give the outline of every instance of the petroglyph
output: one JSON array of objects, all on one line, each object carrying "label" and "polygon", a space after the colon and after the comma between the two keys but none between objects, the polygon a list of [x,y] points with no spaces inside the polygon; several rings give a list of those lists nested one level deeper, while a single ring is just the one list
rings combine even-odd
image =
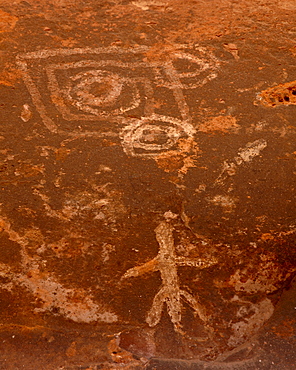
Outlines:
[{"label": "petroglyph", "polygon": [[165,213],[166,220],[159,223],[155,230],[156,238],[159,245],[159,253],[155,258],[142,265],[130,269],[121,277],[124,279],[140,276],[149,272],[159,271],[162,279],[162,286],[155,296],[151,307],[146,318],[148,325],[152,327],[157,325],[160,321],[162,314],[164,303],[167,307],[168,313],[176,331],[181,331],[182,307],[181,297],[185,300],[194,311],[194,312],[205,324],[207,321],[207,316],[203,307],[194,296],[185,290],[180,288],[180,284],[178,274],[178,266],[189,266],[201,269],[210,267],[218,263],[214,258],[210,259],[202,258],[190,258],[176,255],[173,235],[174,227],[170,224],[171,212]]},{"label": "petroglyph", "polygon": [[32,237],[40,247],[41,251],[44,246],[43,236],[38,229],[29,231],[22,236],[12,229],[10,222],[1,217],[0,220],[0,229],[5,232],[10,240],[18,243],[20,247],[21,261],[21,271],[17,271],[4,264],[0,264],[0,276],[5,278],[6,283],[1,284],[1,289],[12,291],[17,285],[25,288],[38,299],[39,306],[34,309],[35,313],[48,311],[53,314],[57,314],[76,322],[81,322],[88,323],[98,321],[112,323],[118,320],[117,315],[110,310],[107,305],[97,301],[88,293],[83,289],[73,289],[64,287],[56,278],[49,273],[44,271],[44,265],[46,261],[38,255],[32,257],[27,253],[27,248],[32,242]]},{"label": "petroglyph", "polygon": [[32,112],[30,108],[29,104],[24,104],[22,108],[21,114],[20,117],[24,122],[28,122],[32,117]]},{"label": "petroglyph", "polygon": [[278,6],[283,9],[290,11],[292,11],[296,9],[296,5],[294,1],[292,0],[283,0],[278,3]]},{"label": "petroglyph", "polygon": [[122,132],[122,144],[125,151],[128,155],[134,156],[145,157],[158,156],[160,152],[173,148],[175,146],[179,139],[193,137],[195,131],[191,124],[185,121],[180,121],[174,118],[159,116],[154,114],[149,117],[144,117],[139,120],[135,120],[131,123],[125,126]]},{"label": "petroglyph", "polygon": [[215,184],[223,184],[226,179],[231,176],[234,176],[238,167],[244,163],[248,163],[252,161],[256,157],[260,155],[261,151],[267,147],[267,143],[265,139],[259,139],[255,141],[247,143],[245,147],[239,149],[238,154],[233,160],[228,161],[224,161],[221,173],[215,181]]},{"label": "petroglyph", "polygon": [[116,247],[113,245],[106,243],[105,242],[102,246],[102,255],[101,253],[103,263],[105,263],[110,259],[110,255],[116,251]]},{"label": "petroglyph", "polygon": [[[51,198],[37,187],[33,190],[33,194],[37,195],[43,201],[43,205],[45,212],[49,217],[59,219],[60,221],[67,222],[80,219],[87,217],[98,222],[102,222],[107,225],[112,229],[115,225],[118,219],[126,214],[126,209],[121,200],[122,194],[117,190],[113,189],[111,183],[106,183],[101,185],[95,184],[97,185],[90,184],[93,188],[88,191],[79,192],[75,194],[67,193],[60,209],[54,209],[51,204],[52,202]],[[59,173],[54,185],[59,188],[60,175]]]},{"label": "petroglyph", "polygon": [[223,45],[225,50],[226,50],[233,55],[234,58],[237,62],[240,58],[237,46],[235,44],[231,43],[227,43]]},{"label": "petroglyph", "polygon": [[[165,60],[162,55],[151,57],[149,48],[143,46],[132,49],[123,49],[116,47],[90,49],[92,48],[43,50],[19,55],[16,62],[23,73],[24,81],[30,93],[34,104],[46,128],[52,132],[67,135],[82,135],[86,133],[106,136],[120,134],[124,151],[130,156],[152,156],[173,147],[180,138],[193,136],[195,131],[191,124],[190,110],[184,97],[183,90],[198,88],[217,77],[219,62],[207,49],[199,47],[194,49],[196,56],[180,51],[181,47],[167,51]],[[172,107],[168,117],[156,100],[164,95]],[[44,90],[44,78],[47,83]]]},{"label": "petroglyph", "polygon": [[274,311],[274,307],[270,299],[266,298],[255,304],[249,301],[239,299],[236,295],[232,300],[233,302],[237,302],[241,305],[237,313],[237,317],[241,319],[244,318],[243,320],[233,323],[231,327],[234,333],[228,340],[228,345],[231,347],[235,347],[243,343],[248,338],[258,330],[272,315]]},{"label": "petroglyph", "polygon": [[[110,62],[81,61],[64,64],[55,64],[47,67],[48,82],[48,86],[51,93],[51,99],[62,115],[64,119],[69,121],[74,120],[96,120],[96,116],[100,116],[104,118],[109,118],[109,116],[117,116],[123,113],[136,108],[140,106],[140,93],[137,87],[137,83],[142,83],[146,89],[146,94],[149,95],[149,81],[144,78],[128,78],[129,65],[113,61],[111,64],[112,67],[124,68],[124,73],[113,73],[106,68],[110,66]],[[57,78],[57,71],[69,71],[74,74],[65,81],[65,87],[60,86],[60,82]],[[83,72],[76,73],[78,68],[83,69]],[[77,108],[78,112],[73,111],[73,107]],[[88,114],[80,113],[79,110]]]},{"label": "petroglyph", "polygon": [[91,296],[82,289],[72,289],[66,288],[54,278],[46,275],[40,271],[38,264],[34,264],[33,261],[27,273],[12,273],[5,264],[0,266],[0,275],[11,281],[1,286],[2,289],[6,289],[10,291],[17,285],[24,287],[36,297],[39,301],[39,306],[34,309],[35,313],[48,311],[52,313],[57,314],[76,322],[81,322],[88,323],[98,321],[109,323],[116,322],[118,319],[116,315],[109,310],[103,305],[96,303]]},{"label": "petroglyph", "polygon": [[254,268],[254,264],[250,263],[242,269],[236,270],[234,274],[230,276],[228,284],[234,288],[238,292],[243,292],[249,294],[265,293],[268,294],[272,293],[279,289],[282,283],[287,280],[296,270],[296,266],[293,265],[288,269],[287,262],[284,270],[283,265],[278,262],[276,256],[271,253],[260,255],[256,270]]},{"label": "petroglyph", "polygon": [[139,1],[132,1],[132,4],[137,7],[144,11],[148,10],[151,8],[155,8],[164,11],[168,6],[168,2],[159,1],[155,0],[141,0]]},{"label": "petroglyph", "polygon": [[199,55],[194,55],[186,53],[178,52],[174,52],[171,64],[178,70],[178,64],[184,64],[184,62],[188,62],[188,71],[184,70],[178,73],[178,77],[182,85],[180,86],[184,89],[192,89],[200,87],[204,85],[218,76],[218,69],[220,64],[217,58],[207,49],[203,47],[197,47],[196,51]]},{"label": "petroglyph", "polygon": [[259,156],[261,151],[267,147],[267,143],[265,139],[260,139],[253,142],[247,143],[246,147],[239,150],[238,155],[239,156],[235,158],[237,164],[239,165],[243,163],[244,162],[250,162],[254,157]]},{"label": "petroglyph", "polygon": [[237,199],[228,195],[217,195],[212,198],[207,198],[207,201],[210,203],[214,204],[214,205],[222,207],[225,212],[232,212],[236,206],[236,203]]}]

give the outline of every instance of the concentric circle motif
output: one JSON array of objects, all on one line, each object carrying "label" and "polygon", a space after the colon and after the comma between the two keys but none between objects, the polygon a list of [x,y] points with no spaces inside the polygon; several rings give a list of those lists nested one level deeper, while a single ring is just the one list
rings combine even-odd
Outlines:
[{"label": "concentric circle motif", "polygon": [[176,118],[153,115],[149,117],[143,117],[139,120],[136,120],[124,128],[122,132],[122,144],[126,154],[133,156],[145,157],[149,157],[158,155],[162,152],[173,148],[181,137],[182,138],[192,137],[194,135],[195,131],[190,123],[178,120]]},{"label": "concentric circle motif", "polygon": [[[82,111],[96,115],[106,114],[111,112],[117,114],[136,108],[139,104],[139,99],[136,84],[132,81],[110,71],[98,70],[89,70],[86,72],[81,72],[71,77],[67,85],[66,90],[67,99],[77,108]],[[129,101],[124,104],[118,100],[122,99],[123,89],[127,85],[133,89],[128,93]]]}]

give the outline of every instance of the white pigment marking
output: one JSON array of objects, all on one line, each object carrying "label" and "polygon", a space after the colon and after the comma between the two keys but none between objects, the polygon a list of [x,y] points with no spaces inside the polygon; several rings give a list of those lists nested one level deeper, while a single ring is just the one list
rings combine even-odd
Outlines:
[{"label": "white pigment marking", "polygon": [[174,227],[167,221],[161,221],[155,230],[156,238],[159,245],[159,253],[154,259],[140,266],[129,269],[122,277],[122,279],[137,277],[150,271],[159,271],[162,279],[162,286],[155,296],[151,307],[146,318],[148,325],[152,327],[157,325],[160,321],[162,314],[164,303],[167,307],[168,313],[176,331],[181,331],[181,315],[182,307],[181,298],[183,297],[203,322],[206,323],[207,319],[204,309],[195,297],[186,291],[180,288],[177,266],[187,266],[196,267],[201,269],[206,268],[218,263],[214,258],[210,259],[197,259],[177,256],[175,252],[173,233]]}]

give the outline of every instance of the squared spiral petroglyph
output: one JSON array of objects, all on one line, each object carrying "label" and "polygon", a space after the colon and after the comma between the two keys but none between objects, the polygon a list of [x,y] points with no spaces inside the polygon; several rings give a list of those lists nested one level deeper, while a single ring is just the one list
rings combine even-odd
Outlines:
[{"label": "squared spiral petroglyph", "polygon": [[190,111],[182,91],[200,87],[217,76],[218,61],[202,48],[196,49],[197,56],[178,51],[168,52],[165,58],[158,56],[151,58],[151,51],[148,47],[142,46],[137,48],[125,49],[116,47],[102,48],[65,49],[43,50],[19,55],[16,62],[23,73],[24,81],[30,93],[33,102],[46,128],[55,133],[70,134],[87,132],[108,135],[121,135],[123,148],[128,155],[137,156],[150,155],[172,147],[178,138],[191,136],[195,133],[191,123]]}]

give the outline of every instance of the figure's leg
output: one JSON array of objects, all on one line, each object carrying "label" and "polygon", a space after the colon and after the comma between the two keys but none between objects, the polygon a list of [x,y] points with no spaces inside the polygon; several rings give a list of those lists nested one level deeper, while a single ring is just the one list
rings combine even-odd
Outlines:
[{"label": "figure's leg", "polygon": [[180,298],[180,294],[179,287],[178,288],[172,292],[166,297],[166,301],[169,315],[174,326],[175,331],[183,335],[184,333],[181,328],[182,328],[181,324],[182,314],[182,307]]},{"label": "figure's leg", "polygon": [[202,306],[192,295],[187,292],[183,290],[181,290],[180,295],[182,295],[187,301],[194,311],[204,323],[204,327],[206,330],[208,334],[209,338],[212,338],[214,333],[213,328],[209,325],[208,321],[208,317],[206,315],[205,310]]},{"label": "figure's leg", "polygon": [[184,297],[193,309],[195,312],[203,322],[207,322],[207,319],[204,308],[200,305],[198,301],[190,294],[187,292],[183,290],[181,290],[180,293],[180,295],[184,296]]},{"label": "figure's leg", "polygon": [[166,299],[166,294],[164,288],[162,287],[159,292],[155,295],[152,306],[146,318],[146,321],[150,327],[156,326],[159,322],[161,318],[164,303]]},{"label": "figure's leg", "polygon": [[167,294],[166,300],[168,312],[172,322],[175,325],[180,325],[181,319],[181,312],[182,306],[181,308],[180,294],[179,289],[177,289]]}]

